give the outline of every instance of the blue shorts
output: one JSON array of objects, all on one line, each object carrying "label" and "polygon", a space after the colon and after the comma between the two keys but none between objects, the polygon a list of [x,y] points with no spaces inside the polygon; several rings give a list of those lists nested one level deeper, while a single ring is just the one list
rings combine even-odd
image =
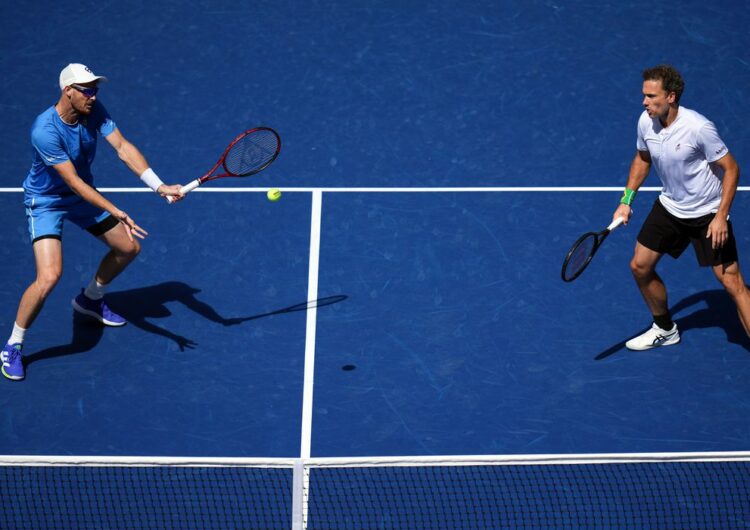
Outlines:
[{"label": "blue shorts", "polygon": [[99,209],[74,194],[69,195],[41,196],[25,197],[25,206],[29,232],[32,243],[40,239],[47,238],[62,239],[63,227],[63,221],[67,220],[97,236],[101,235],[119,223],[107,212]]}]

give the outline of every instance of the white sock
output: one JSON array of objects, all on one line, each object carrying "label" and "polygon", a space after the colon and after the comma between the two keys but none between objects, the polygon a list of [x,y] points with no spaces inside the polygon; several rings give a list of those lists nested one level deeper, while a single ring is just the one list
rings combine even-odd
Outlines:
[{"label": "white sock", "polygon": [[94,277],[89,284],[85,290],[84,295],[88,298],[92,300],[97,300],[102,299],[104,295],[106,290],[106,284],[102,284],[96,281],[96,278]]},{"label": "white sock", "polygon": [[8,344],[18,344],[18,343],[22,344],[24,340],[25,334],[27,330],[21,327],[14,323],[13,331],[8,341]]}]

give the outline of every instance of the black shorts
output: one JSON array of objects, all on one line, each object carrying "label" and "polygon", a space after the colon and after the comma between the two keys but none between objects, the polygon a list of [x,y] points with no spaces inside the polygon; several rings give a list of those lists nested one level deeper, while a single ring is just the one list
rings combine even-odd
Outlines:
[{"label": "black shorts", "polygon": [[682,219],[674,216],[668,212],[657,198],[637,237],[638,242],[651,250],[678,258],[691,242],[700,266],[706,267],[732,263],[738,260],[737,248],[731,222],[728,220],[728,237],[723,247],[718,249],[713,249],[711,239],[706,237],[708,226],[716,214],[712,213],[698,218]]},{"label": "black shorts", "polygon": [[99,237],[118,225],[119,223],[118,219],[111,215],[100,222],[94,225],[87,228],[86,230],[94,236]]}]

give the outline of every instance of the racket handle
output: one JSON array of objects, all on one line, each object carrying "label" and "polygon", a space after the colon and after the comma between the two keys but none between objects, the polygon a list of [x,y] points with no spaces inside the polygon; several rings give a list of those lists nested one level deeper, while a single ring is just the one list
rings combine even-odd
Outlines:
[{"label": "racket handle", "polygon": [[[181,193],[184,195],[188,193],[198,187],[201,183],[199,179],[197,179],[185,185],[180,188]],[[170,204],[176,200],[171,196],[167,196],[166,199]]]},{"label": "racket handle", "polygon": [[612,221],[612,222],[607,228],[607,230],[612,230],[616,228],[622,224],[624,222],[625,218],[621,216]]}]

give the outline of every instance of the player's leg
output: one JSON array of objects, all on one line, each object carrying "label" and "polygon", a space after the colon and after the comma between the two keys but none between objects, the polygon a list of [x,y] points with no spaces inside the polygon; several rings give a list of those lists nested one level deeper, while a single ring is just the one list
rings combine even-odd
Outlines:
[{"label": "player's leg", "polygon": [[27,287],[20,300],[12,332],[2,352],[2,373],[6,378],[18,380],[23,379],[25,375],[21,354],[26,334],[41,310],[48,296],[58,282],[62,274],[62,244],[63,222],[67,209],[67,201],[58,197],[34,196],[26,198],[25,203],[29,234],[35,259],[36,269],[36,277],[33,283]]},{"label": "player's leg", "polygon": [[[138,255],[141,249],[140,244],[136,238],[132,240],[128,237],[126,227],[121,223],[117,222],[114,226],[99,235],[98,238],[106,244],[110,249],[108,253],[104,256],[96,273],[96,281],[104,285],[108,284],[116,278]],[[107,219],[114,219],[110,217]]]},{"label": "player's leg", "polygon": [[711,238],[706,237],[708,226],[713,219],[713,215],[705,216],[704,223],[699,228],[692,239],[692,243],[699,263],[702,267],[711,267],[716,277],[736,304],[739,318],[746,332],[750,337],[750,293],[745,283],[743,275],[740,269],[737,247],[732,222],[728,220],[728,236],[721,248],[713,248]]},{"label": "player's leg", "polygon": [[109,326],[121,326],[127,323],[125,319],[111,310],[104,300],[104,295],[108,284],[118,276],[136,257],[140,251],[140,245],[137,240],[130,241],[125,227],[113,217],[106,214],[97,216],[97,222],[85,228],[108,246],[109,250],[102,260],[94,276],[89,284],[72,302],[74,309],[80,313],[90,316]]},{"label": "player's leg", "polygon": [[20,302],[15,322],[21,327],[28,330],[41,310],[47,298],[58,282],[62,275],[63,264],[62,243],[60,239],[54,238],[46,238],[35,241],[33,245],[37,273],[35,280],[25,291]]},{"label": "player's leg", "polygon": [[667,253],[674,257],[678,257],[689,243],[689,239],[682,233],[682,228],[674,217],[670,215],[657,198],[639,233],[634,254],[630,264],[631,271],[643,298],[653,318],[653,323],[650,329],[626,343],[626,347],[633,350],[644,350],[659,346],[675,344],[680,341],[679,333],[676,325],[672,320],[669,309],[667,291],[663,281],[656,271],[656,267],[663,255]]},{"label": "player's leg", "polygon": [[746,285],[741,271],[738,262],[727,264],[717,265],[713,267],[714,274],[734,301],[736,305],[740,320],[748,336],[750,336],[750,292]]},{"label": "player's leg", "polygon": [[663,315],[668,313],[668,299],[666,287],[663,281],[656,271],[656,267],[663,254],[650,249],[637,241],[634,254],[630,264],[630,268],[637,285],[652,315]]},{"label": "player's leg", "polygon": [[2,373],[7,378],[17,380],[23,379],[25,375],[21,356],[25,334],[40,312],[47,298],[58,282],[62,274],[62,248],[61,239],[49,237],[36,240],[33,244],[37,275],[34,281],[25,291],[20,300],[12,333],[1,353],[3,366]]},{"label": "player's leg", "polygon": [[632,273],[643,298],[652,314],[653,322],[651,328],[626,342],[626,348],[638,351],[650,349],[655,347],[676,344],[680,341],[679,332],[676,325],[672,320],[669,310],[667,291],[663,281],[656,271],[656,267],[663,254],[650,249],[638,242],[630,265]]}]

